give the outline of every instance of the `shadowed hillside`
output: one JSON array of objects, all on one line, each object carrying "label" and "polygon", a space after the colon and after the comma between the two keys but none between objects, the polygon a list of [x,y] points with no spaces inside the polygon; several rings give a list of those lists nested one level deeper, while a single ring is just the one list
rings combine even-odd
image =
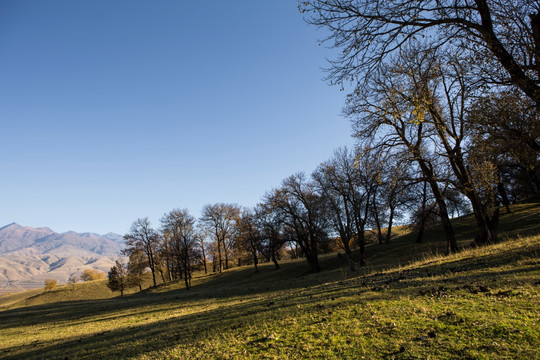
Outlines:
[{"label": "shadowed hillside", "polygon": [[[310,274],[304,260],[288,261],[277,271],[269,264],[262,265],[257,275],[251,267],[234,268],[219,275],[201,275],[195,278],[191,291],[182,290],[182,283],[166,285],[121,297],[111,293],[101,281],[66,286],[46,294],[41,290],[0,297],[0,336],[3,340],[0,346],[0,357],[7,359],[75,358],[80,359],[108,358],[167,359],[205,358],[375,358],[398,359],[429,358],[535,358],[540,344],[539,318],[540,314],[540,209],[535,203],[515,206],[512,214],[501,217],[502,242],[484,248],[469,248],[451,256],[440,255],[444,245],[437,227],[430,229],[423,244],[414,244],[414,234],[397,237],[388,245],[372,245],[368,247],[368,266],[354,273],[347,272],[345,260],[332,253],[321,258],[323,272]],[[471,218],[454,219],[462,248],[471,241],[475,229],[470,229]]]}]

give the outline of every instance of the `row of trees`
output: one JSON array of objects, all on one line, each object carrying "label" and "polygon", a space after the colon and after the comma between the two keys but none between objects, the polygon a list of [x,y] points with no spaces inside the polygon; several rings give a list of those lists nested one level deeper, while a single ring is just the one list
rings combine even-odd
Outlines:
[{"label": "row of trees", "polygon": [[[208,273],[208,260],[214,272],[221,272],[234,264],[252,264],[257,273],[259,261],[273,262],[276,269],[284,256],[305,258],[311,271],[320,271],[319,253],[334,250],[335,241],[344,252],[349,268],[354,272],[356,264],[365,265],[366,230],[371,229],[378,243],[390,243],[393,223],[404,213],[417,206],[417,198],[422,190],[421,181],[406,182],[406,178],[413,178],[399,164],[377,152],[368,150],[356,151],[343,148],[336,151],[333,157],[319,166],[309,177],[302,173],[295,174],[283,180],[281,186],[266,193],[260,203],[253,208],[242,208],[235,204],[218,203],[205,206],[198,221],[185,209],[175,209],[162,216],[160,229],[153,229],[148,218],[137,219],[125,236],[127,248],[123,252],[129,259],[127,266],[118,261],[109,274],[109,281],[114,289],[120,291],[132,286],[142,287],[142,276],[146,268],[151,272],[153,286],[157,286],[158,278],[165,282],[183,279],[186,289],[190,288],[193,269],[201,269]],[[355,245],[359,248],[358,257],[354,259],[352,249]],[[455,206],[466,207],[462,202]]]}]

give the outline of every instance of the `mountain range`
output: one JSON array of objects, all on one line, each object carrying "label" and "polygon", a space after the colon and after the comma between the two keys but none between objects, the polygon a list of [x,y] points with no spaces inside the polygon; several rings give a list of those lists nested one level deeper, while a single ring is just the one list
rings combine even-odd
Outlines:
[{"label": "mountain range", "polygon": [[108,272],[124,247],[124,241],[122,235],[111,233],[101,235],[94,233],[77,233],[72,231],[58,233],[46,227],[34,228],[13,223],[0,228],[0,293],[42,286],[44,279],[55,279],[60,283],[65,282],[73,275],[80,275],[84,269],[97,269],[104,272]]}]

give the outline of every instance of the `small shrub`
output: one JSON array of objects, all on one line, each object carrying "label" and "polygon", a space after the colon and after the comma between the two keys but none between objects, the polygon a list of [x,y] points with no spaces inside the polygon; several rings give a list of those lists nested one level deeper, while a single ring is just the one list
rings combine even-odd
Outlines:
[{"label": "small shrub", "polygon": [[50,291],[55,289],[57,285],[57,280],[51,279],[47,279],[44,281],[45,287],[43,288],[47,291]]},{"label": "small shrub", "polygon": [[105,273],[95,269],[85,269],[82,274],[80,278],[84,281],[90,281],[103,279],[107,276],[106,275]]}]

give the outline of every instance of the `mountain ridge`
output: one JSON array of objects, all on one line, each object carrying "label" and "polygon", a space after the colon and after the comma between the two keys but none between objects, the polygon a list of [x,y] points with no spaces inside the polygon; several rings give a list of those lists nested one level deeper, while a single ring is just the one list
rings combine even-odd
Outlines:
[{"label": "mountain ridge", "polygon": [[102,235],[91,232],[78,233],[74,231],[59,233],[47,227],[34,228],[29,226],[24,226],[13,222],[0,228],[0,290],[8,288],[15,291],[19,283],[35,283],[35,287],[43,285],[43,279],[50,278],[65,283],[72,275],[80,275],[84,269],[95,269],[106,272],[114,265],[114,261],[118,258],[123,247],[123,236],[112,232]]}]

